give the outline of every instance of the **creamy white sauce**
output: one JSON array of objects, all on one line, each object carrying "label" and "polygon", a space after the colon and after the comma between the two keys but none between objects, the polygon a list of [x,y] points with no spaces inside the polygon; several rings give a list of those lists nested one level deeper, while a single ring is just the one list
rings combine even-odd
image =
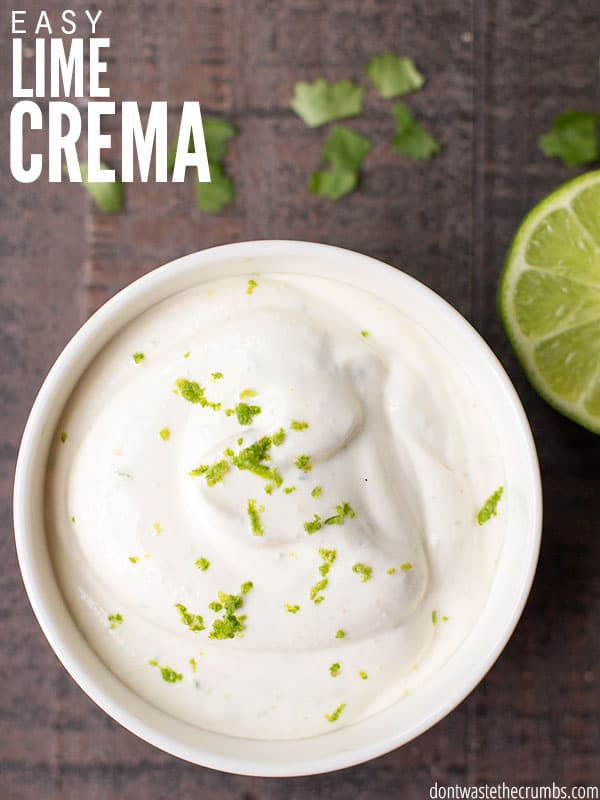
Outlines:
[{"label": "creamy white sauce", "polygon": [[[61,588],[80,629],[98,655],[119,678],[151,703],[179,718],[212,730],[252,738],[287,739],[323,733],[371,715],[432,679],[473,627],[488,593],[504,532],[503,497],[497,517],[479,527],[475,513],[504,479],[494,424],[477,402],[467,373],[435,339],[435,320],[430,321],[431,334],[403,314],[366,293],[338,283],[301,275],[258,275],[254,292],[247,293],[248,277],[222,280],[181,293],[150,309],[122,330],[94,361],[74,391],[61,420],[49,462],[47,513],[50,547]],[[285,443],[270,448],[268,466],[277,469],[284,482],[267,495],[265,479],[231,464],[222,480],[209,487],[204,476],[190,477],[190,470],[219,461],[284,427]],[[225,640],[210,638],[214,620],[224,616],[208,608],[221,592],[240,595],[241,634]],[[189,402],[174,388],[179,379],[197,382],[220,410]],[[332,517],[343,502],[356,514],[309,534],[303,523]],[[232,410],[248,388],[257,394],[243,401],[262,410],[243,426]],[[264,536],[254,535],[247,509],[249,498],[256,501]],[[183,620],[177,603],[204,620],[205,630],[193,631]],[[310,455],[312,470],[305,472],[294,465],[298,455]],[[318,549],[336,550],[328,572]],[[159,666],[174,670],[176,682],[164,680]],[[371,569],[369,580],[352,568],[358,563]],[[311,588],[326,578],[328,584],[311,599]],[[293,420],[309,423],[304,431],[291,428]],[[254,588],[241,596],[239,587],[249,580]],[[205,571],[195,564],[201,557],[211,562]],[[345,705],[335,722],[325,718]],[[137,365],[131,356],[138,351],[145,356]],[[111,627],[109,614],[123,617]]]}]

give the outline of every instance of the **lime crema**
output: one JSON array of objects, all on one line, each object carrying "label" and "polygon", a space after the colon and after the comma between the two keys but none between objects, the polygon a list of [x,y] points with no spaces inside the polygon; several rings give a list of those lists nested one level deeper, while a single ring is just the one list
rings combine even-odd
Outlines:
[{"label": "lime crema", "polygon": [[487,597],[503,538],[508,497],[501,492],[504,476],[495,426],[478,402],[467,373],[435,338],[435,319],[427,331],[402,311],[350,286],[296,274],[269,274],[225,279],[184,291],[152,307],[128,325],[101,351],[77,385],[62,415],[50,456],[46,494],[50,549],[62,592],[81,631],[103,662],[131,689],[169,714],[205,729],[251,738],[292,739],[330,732],[393,704],[432,679],[472,629]]}]

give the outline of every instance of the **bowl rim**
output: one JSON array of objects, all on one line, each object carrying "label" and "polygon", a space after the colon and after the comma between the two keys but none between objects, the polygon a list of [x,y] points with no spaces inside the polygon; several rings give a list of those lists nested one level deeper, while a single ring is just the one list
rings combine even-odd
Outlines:
[{"label": "bowl rim", "polygon": [[[73,335],[54,362],[39,390],[24,428],[16,464],[13,499],[13,518],[18,563],[29,600],[40,627],[62,665],[78,685],[104,712],[127,730],[162,750],[192,763],[234,774],[262,777],[288,777],[323,773],[359,764],[385,754],[410,741],[436,724],[461,703],[477,686],[494,664],[510,638],[521,616],[531,589],[538,561],[542,528],[542,490],[539,466],[534,440],[523,406],[511,381],[497,357],[474,327],[446,300],[415,278],[375,258],[340,247],[304,241],[282,239],[239,242],[209,248],[185,255],[152,270],[121,289],[94,312]],[[306,763],[285,764],[278,760],[267,763],[250,758],[234,757],[184,745],[128,710],[96,681],[79,655],[68,646],[39,586],[39,564],[35,552],[35,537],[28,523],[28,481],[37,459],[37,444],[44,431],[46,414],[62,374],[102,328],[137,296],[144,297],[170,283],[178,275],[197,270],[200,276],[204,267],[226,259],[243,259],[275,255],[337,258],[380,273],[395,273],[397,280],[419,292],[462,328],[487,362],[515,416],[527,453],[527,468],[531,478],[529,499],[532,511],[531,536],[525,571],[508,620],[498,636],[495,645],[479,663],[466,682],[447,697],[447,701],[424,715],[420,722],[404,733],[386,737],[354,749],[322,756]],[[119,327],[123,327],[141,312],[137,311],[121,320]],[[151,301],[144,308],[148,308],[157,301]]]}]

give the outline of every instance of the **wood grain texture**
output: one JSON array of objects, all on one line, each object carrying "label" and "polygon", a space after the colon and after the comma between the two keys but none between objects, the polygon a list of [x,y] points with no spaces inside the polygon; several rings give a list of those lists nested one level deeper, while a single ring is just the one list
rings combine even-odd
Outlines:
[{"label": "wood grain texture", "polygon": [[[600,771],[600,634],[599,440],[554,413],[528,388],[496,318],[495,291],[504,254],[523,212],[573,172],[543,157],[535,143],[557,113],[569,107],[598,109],[597,57],[600,10],[593,0],[471,0],[393,1],[381,0],[105,0],[102,25],[112,38],[109,74],[114,99],[169,100],[175,112],[182,100],[200,99],[205,112],[223,115],[240,129],[227,161],[238,190],[234,205],[217,218],[194,208],[192,184],[128,186],[126,212],[111,218],[97,211],[78,185],[16,184],[8,174],[8,137],[1,137],[0,248],[0,353],[2,416],[0,467],[3,536],[0,540],[0,798],[9,800],[113,800],[134,796],[154,800],[192,797],[247,800],[426,798],[432,782],[471,784],[484,782],[581,784],[598,782]],[[11,532],[10,493],[18,442],[33,396],[56,355],[86,317],[115,291],[158,264],[205,246],[254,238],[297,238],[331,243],[362,251],[402,267],[444,296],[474,323],[498,354],[514,380],[533,424],[544,476],[546,521],[540,565],[530,601],[513,639],[485,680],[457,710],[418,740],[371,763],[326,776],[269,781],[230,776],[182,763],[143,743],[108,719],[72,682],[49,649],[31,613],[18,573]],[[294,83],[300,79],[358,77],[369,56],[386,48],[413,56],[429,77],[424,91],[408,99],[418,116],[442,141],[444,155],[427,164],[396,160],[389,145],[393,130],[388,104],[368,92],[365,116],[352,124],[374,141],[360,191],[335,205],[308,195],[306,177],[317,167],[324,131],[308,129],[287,107]],[[0,46],[0,104],[5,121],[11,105],[10,47]],[[3,42],[8,42],[11,2],[0,1]],[[30,10],[59,11],[64,5],[52,0],[22,4]],[[72,0],[67,5],[80,11],[89,4]]]}]

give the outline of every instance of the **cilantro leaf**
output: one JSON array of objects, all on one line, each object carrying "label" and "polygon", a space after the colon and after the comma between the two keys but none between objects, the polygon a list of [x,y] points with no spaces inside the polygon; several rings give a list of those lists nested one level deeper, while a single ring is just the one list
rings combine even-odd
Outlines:
[{"label": "cilantro leaf", "polygon": [[[116,176],[114,182],[106,183],[88,181],[88,167],[87,163],[83,162],[79,165],[83,184],[99,208],[106,213],[112,214],[117,213],[123,209],[124,205],[124,188],[122,183]],[[101,170],[109,169],[106,164],[101,163]]]},{"label": "cilantro leaf", "polygon": [[409,108],[403,103],[397,103],[392,106],[396,124],[396,135],[393,141],[394,150],[401,156],[422,160],[427,160],[441,151],[441,147],[435,138],[416,122]]},{"label": "cilantro leaf", "polygon": [[567,111],[558,115],[554,120],[552,130],[539,138],[538,143],[545,155],[559,158],[567,167],[577,167],[596,161],[600,155],[597,130],[598,120],[598,114],[591,112]]},{"label": "cilantro leaf", "polygon": [[203,122],[203,126],[208,160],[211,163],[222,161],[227,154],[229,142],[236,134],[235,128],[227,121],[211,117],[206,117]]},{"label": "cilantro leaf", "polygon": [[365,69],[366,73],[373,83],[377,91],[381,97],[388,99],[419,90],[425,84],[425,77],[417,68],[414,61],[410,58],[397,56],[391,52],[387,51],[373,57]]},{"label": "cilantro leaf", "polygon": [[352,191],[357,187],[359,179],[359,172],[363,161],[371,148],[371,143],[367,138],[345,126],[339,125],[333,128],[326,140],[322,154],[322,160],[330,164],[333,168],[328,171],[319,171],[312,174],[309,184],[309,188],[312,193],[321,196],[337,199]]},{"label": "cilantro leaf", "polygon": [[196,186],[196,199],[197,207],[204,211],[212,213],[219,213],[233,201],[235,193],[233,181],[225,172],[223,166],[218,162],[213,162],[209,164],[211,176],[211,183],[206,183],[198,182]]},{"label": "cilantro leaf", "polygon": [[293,97],[290,104],[292,108],[309,127],[317,127],[331,121],[355,116],[361,113],[364,93],[364,88],[347,79],[330,84],[323,78],[318,78],[313,83],[305,82],[299,82],[295,84]]}]

